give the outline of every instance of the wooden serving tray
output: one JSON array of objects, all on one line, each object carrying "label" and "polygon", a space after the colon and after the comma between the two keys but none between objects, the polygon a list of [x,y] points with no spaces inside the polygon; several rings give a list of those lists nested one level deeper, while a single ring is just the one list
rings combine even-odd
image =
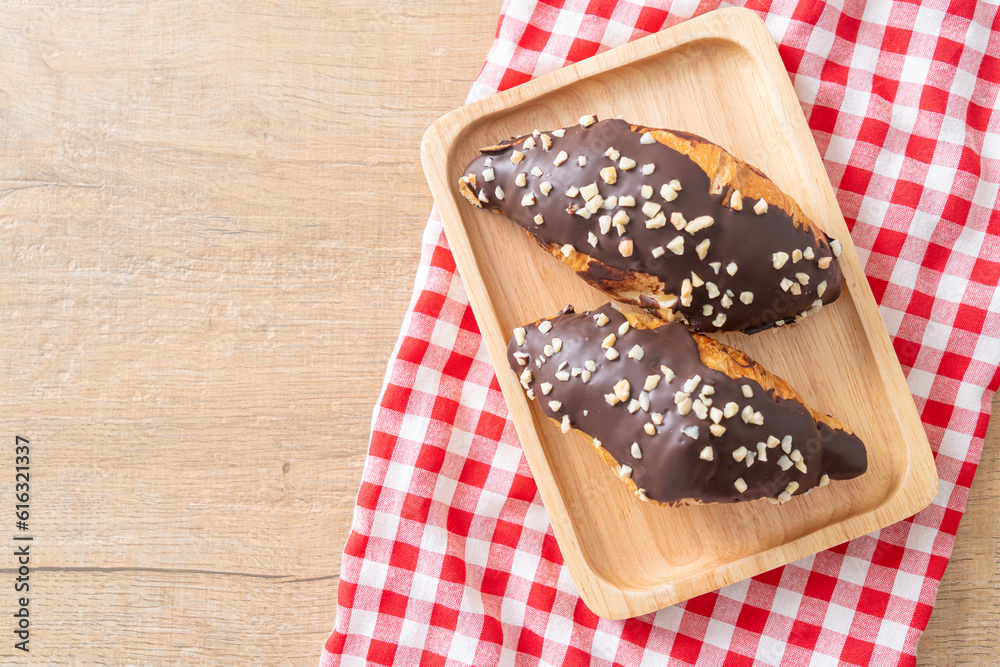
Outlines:
[{"label": "wooden serving tray", "polygon": [[[422,163],[509,409],[571,575],[586,604],[601,617],[619,619],[647,613],[790,562],[903,519],[926,507],[936,494],[938,479],[928,442],[822,162],[772,38],[756,15],[742,8],[715,11],[449,113],[430,126],[422,142]],[[868,446],[869,472],[856,480],[834,483],[779,507],[766,502],[664,508],[636,500],[578,432],[564,435],[525,394],[507,364],[505,348],[514,327],[555,313],[567,304],[588,310],[609,300],[536,245],[520,228],[497,214],[475,210],[459,196],[456,183],[479,149],[511,136],[570,125],[589,112],[604,118],[622,115],[631,122],[694,132],[715,142],[762,169],[829,234],[843,242],[844,291],[839,301],[798,325],[750,336],[731,333],[718,338],[744,351],[793,385],[810,405],[849,424]]]}]

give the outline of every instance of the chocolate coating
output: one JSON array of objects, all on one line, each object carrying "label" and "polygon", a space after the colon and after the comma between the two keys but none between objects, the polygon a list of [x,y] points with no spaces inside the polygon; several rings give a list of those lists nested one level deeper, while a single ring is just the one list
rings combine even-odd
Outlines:
[{"label": "chocolate coating", "polygon": [[[544,413],[558,422],[568,415],[571,426],[600,441],[618,463],[632,467],[631,478],[649,499],[667,503],[688,499],[704,502],[732,502],[778,497],[793,481],[799,485],[790,495],[801,494],[820,484],[823,474],[834,480],[851,479],[867,470],[866,448],[857,436],[815,420],[803,404],[768,393],[754,380],[733,378],[702,363],[697,342],[683,325],[675,321],[650,330],[631,327],[621,336],[618,329],[627,319],[609,304],[594,311],[577,314],[570,307],[549,321],[552,329],[543,334],[536,325],[527,325],[524,345],[518,345],[516,337],[507,344],[510,367],[519,375],[529,368],[533,377],[523,384],[532,389]],[[722,410],[730,401],[738,405],[738,413],[718,421],[726,430],[719,437],[710,433],[713,417],[699,418],[694,409],[682,416],[674,396],[696,374],[702,380],[689,396],[693,401],[708,384],[713,388],[710,408]],[[612,406],[605,398],[623,378],[630,384],[629,398]],[[602,342],[612,332],[616,338],[614,346],[620,356],[611,362],[606,357]],[[793,464],[783,471],[778,462],[785,455],[790,463],[796,450],[801,454],[805,473]],[[732,454],[741,446],[754,453],[752,466],[736,460]],[[747,405],[762,416],[762,426],[746,422],[741,414]],[[631,400],[641,401],[642,392],[648,395],[649,408],[628,412]],[[597,365],[587,383],[576,369],[585,369],[588,359]],[[766,445],[769,435],[779,440],[792,436],[787,456],[782,444]],[[547,357],[545,349],[556,338],[561,339],[561,349]],[[649,391],[642,390],[649,376],[660,376],[658,384]],[[642,360],[629,358],[629,352],[636,344],[642,348]],[[766,461],[757,460],[758,442],[765,442]],[[561,366],[572,375],[565,381],[556,378]],[[676,376],[668,382],[660,366],[670,368]],[[610,321],[600,327],[594,319],[602,313]],[[712,460],[701,458],[706,447],[712,447]],[[523,366],[514,355],[520,353],[530,355]],[[662,426],[653,424],[652,414],[662,414]],[[632,443],[637,443],[642,458],[633,457]],[[748,486],[742,493],[735,485],[740,478]],[[691,426],[699,429],[693,437],[683,431]],[[749,385],[753,397],[744,396],[743,385]],[[552,384],[549,394],[543,394],[542,383]],[[646,432],[646,423],[654,425],[655,435]],[[549,401],[559,401],[559,409],[553,409]]]},{"label": "chocolate coating", "polygon": [[[841,272],[827,237],[795,224],[791,216],[772,202],[761,216],[753,210],[756,200],[744,197],[741,211],[730,208],[732,190],[710,194],[711,179],[692,158],[659,142],[642,143],[643,129],[615,119],[566,128],[562,138],[546,133],[553,143],[546,151],[539,136],[526,135],[486,150],[468,165],[465,174],[475,176],[474,191],[483,207],[500,211],[531,234],[543,246],[567,244],[596,260],[578,275],[614,296],[614,285],[628,279],[627,271],[655,276],[664,286],[662,294],[682,295],[683,281],[696,274],[706,285],[694,286],[690,306],[679,301],[672,308],[696,331],[740,331],[751,334],[811,314],[841,294]],[[570,187],[580,188],[595,182],[602,197],[633,195],[636,206],[600,209],[587,220],[574,213],[586,205],[582,195],[571,198],[565,194]],[[680,212],[688,222],[706,214],[715,220],[710,227],[689,233],[669,223],[674,212]],[[647,201],[661,205],[667,223],[663,227],[648,229],[642,207]],[[631,218],[620,235],[614,226],[602,235],[599,218],[613,215],[622,210]],[[788,260],[781,269],[773,268],[772,255],[781,251],[789,255],[812,247],[813,259]],[[676,179],[682,187],[674,201],[666,201],[660,194],[662,186]],[[652,255],[653,248],[663,248],[678,236],[684,238],[682,255],[666,249],[658,258]],[[605,154],[611,147],[637,164],[627,171]],[[608,185],[602,178],[601,169],[615,165],[617,182]],[[658,305],[651,295],[642,295],[639,305],[655,313]],[[623,257],[618,244],[625,240],[633,240],[632,256]],[[711,242],[703,259],[698,256],[695,247],[707,238]],[[796,286],[799,296],[781,287],[783,277]],[[553,162],[562,150],[567,153],[567,160],[557,167]],[[698,136],[673,132],[691,141],[709,143]],[[641,186],[650,185],[653,193],[648,199],[641,196]],[[653,174],[643,176],[642,165],[654,164]],[[749,305],[739,299],[743,292],[753,293]],[[551,192],[546,196],[540,187],[543,182],[551,183]],[[831,258],[828,268],[819,268],[820,258]],[[516,151],[524,156],[517,165],[510,159]],[[521,200],[530,193],[535,204],[524,205]],[[484,172],[493,169],[493,181],[485,181]],[[718,287],[718,293],[710,297],[709,282]],[[587,242],[591,233],[597,236],[596,247]],[[732,261],[737,267],[733,276],[726,269]],[[584,167],[578,164],[579,155],[588,158]],[[528,138],[535,142],[534,147],[523,147]],[[524,173],[524,187],[515,182]],[[497,185],[503,190],[503,199],[497,197]],[[818,294],[820,283],[825,283],[823,295]],[[716,321],[720,313],[726,316],[723,323]],[[721,301],[728,292],[727,307]],[[539,213],[544,223],[534,222]],[[720,269],[709,266],[718,261]],[[803,273],[808,282],[800,284]],[[537,168],[542,176],[530,173]],[[713,306],[707,315],[705,305]]]}]

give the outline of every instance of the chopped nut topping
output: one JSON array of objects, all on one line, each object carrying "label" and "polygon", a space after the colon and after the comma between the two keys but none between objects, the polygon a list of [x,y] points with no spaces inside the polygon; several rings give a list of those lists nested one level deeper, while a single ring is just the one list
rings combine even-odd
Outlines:
[{"label": "chopped nut topping", "polygon": [[660,380],[660,375],[649,375],[646,379],[643,387],[646,392],[654,390],[657,386]]},{"label": "chopped nut topping", "polygon": [[539,188],[543,195],[548,196],[552,189],[552,184],[547,181],[540,183]]},{"label": "chopped nut topping", "polygon": [[592,183],[579,188],[579,192],[583,197],[584,199],[588,201],[595,197],[599,195],[599,189],[596,183]]},{"label": "chopped nut topping", "polygon": [[803,457],[801,453],[797,448],[790,453],[789,458],[794,462],[799,462],[803,461]]},{"label": "chopped nut topping", "polygon": [[[583,383],[587,383],[591,379],[592,375],[591,371],[583,370],[581,373],[581,379]],[[584,412],[586,416],[586,411],[584,411]]]},{"label": "chopped nut topping", "polygon": [[[561,410],[562,404],[560,401],[552,400],[547,403],[549,407],[552,411],[557,412]],[[543,386],[543,393],[547,395],[549,393],[544,390],[544,384]],[[548,386],[551,388],[551,385]]]},{"label": "chopped nut topping", "polygon": [[491,182],[495,180],[495,171],[491,168],[487,168],[482,173],[485,182]]},{"label": "chopped nut topping", "polygon": [[641,406],[638,400],[632,399],[629,404],[627,408],[630,414],[633,414],[639,410]]},{"label": "chopped nut topping", "polygon": [[627,320],[620,325],[618,329],[618,335],[623,336],[630,330],[630,325]]},{"label": "chopped nut topping", "polygon": [[800,272],[795,274],[796,280],[802,285],[807,285],[809,282],[809,275],[805,273]]},{"label": "chopped nut topping", "polygon": [[708,409],[702,401],[701,399],[695,399],[692,404],[692,408],[698,418],[703,420],[707,419],[708,415]]},{"label": "chopped nut topping", "polygon": [[790,435],[786,435],[781,441],[782,450],[787,454],[791,453],[792,438]]},{"label": "chopped nut topping", "polygon": [[745,460],[746,467],[751,467],[755,461],[756,454],[752,451],[748,451]]},{"label": "chopped nut topping", "polygon": [[533,168],[532,167],[531,174],[536,177],[541,177],[543,174],[542,170],[538,167],[537,166]]},{"label": "chopped nut topping", "polygon": [[612,361],[617,359],[620,355],[615,348],[609,348],[605,354],[606,359]]},{"label": "chopped nut topping", "polygon": [[489,198],[488,197],[483,190],[480,190],[478,194],[478,199],[484,203],[488,203],[489,202]]},{"label": "chopped nut topping", "polygon": [[536,143],[533,137],[528,137],[523,144],[523,149],[527,150],[535,147]]},{"label": "chopped nut topping", "polygon": [[664,365],[661,365],[660,368],[666,382],[669,383],[675,378],[675,374],[673,370],[668,367]]},{"label": "chopped nut topping", "polygon": [[653,196],[653,188],[647,184],[643,184],[640,189],[640,194],[643,198],[648,199]]},{"label": "chopped nut topping", "polygon": [[656,229],[664,227],[666,223],[666,216],[661,212],[654,217],[645,221],[645,225],[647,229]]},{"label": "chopped nut topping", "polygon": [[626,479],[630,477],[632,472],[632,468],[626,465],[622,465],[619,472],[619,476],[622,480]]},{"label": "chopped nut topping", "polygon": [[721,268],[721,262],[710,262],[709,265],[713,270],[717,276]]},{"label": "chopped nut topping", "polygon": [[677,197],[677,192],[671,188],[670,188],[668,184],[661,185],[660,196],[665,200],[669,202],[674,201]]},{"label": "chopped nut topping", "polygon": [[685,278],[682,283],[681,294],[681,304],[686,307],[691,305],[692,297],[692,285],[690,279]]},{"label": "chopped nut topping", "polygon": [[614,345],[616,341],[616,336],[614,333],[610,333],[602,342],[602,348],[607,349]]},{"label": "chopped nut topping", "polygon": [[730,308],[732,305],[732,300],[728,294],[724,294],[720,300],[720,305],[724,308]]},{"label": "chopped nut topping", "polygon": [[492,167],[493,163],[493,157],[489,157],[485,159],[484,163],[485,167]]},{"label": "chopped nut topping", "polygon": [[522,161],[524,157],[524,153],[516,150],[512,152],[510,159],[513,164],[518,164]]},{"label": "chopped nut topping", "polygon": [[603,204],[604,201],[602,196],[598,194],[588,200],[585,207],[590,213],[597,213]]},{"label": "chopped nut topping", "polygon": [[817,286],[817,296],[822,297],[826,290],[827,286],[827,281],[821,281]]},{"label": "chopped nut topping", "polygon": [[704,215],[696,218],[687,223],[684,229],[690,234],[693,234],[714,224],[714,218],[708,215]]},{"label": "chopped nut topping", "polygon": [[575,248],[570,244],[564,244],[560,249],[561,254],[566,257],[571,256],[575,252]]},{"label": "chopped nut topping", "polygon": [[623,226],[629,223],[630,220],[628,215],[623,211],[619,210],[613,217],[612,222],[617,225]]},{"label": "chopped nut topping", "polygon": [[596,362],[593,360],[587,360],[584,364],[585,369],[593,372],[597,370]]},{"label": "chopped nut topping", "polygon": [[738,265],[734,262],[730,262],[726,267],[726,271],[730,276],[734,276],[738,270]]},{"label": "chopped nut topping", "polygon": [[602,207],[605,210],[610,210],[614,209],[617,205],[617,197],[613,195],[604,200]]},{"label": "chopped nut topping", "polygon": [[748,405],[743,408],[741,412],[741,417],[745,423],[750,423],[751,419],[753,418],[754,412],[753,408]]},{"label": "chopped nut topping", "polygon": [[787,456],[783,455],[777,460],[777,465],[784,471],[786,471],[793,466],[793,463]]},{"label": "chopped nut topping", "polygon": [[651,218],[655,216],[659,213],[661,209],[661,205],[657,203],[651,201],[647,201],[642,207],[642,211],[646,216]]},{"label": "chopped nut topping", "polygon": [[829,484],[830,482],[829,476],[827,474],[823,474],[820,478],[819,483],[819,487],[823,487]]},{"label": "chopped nut topping", "polygon": [[722,426],[722,424],[714,423],[710,425],[709,429],[712,435],[714,435],[717,437],[721,437],[726,431],[726,427]]},{"label": "chopped nut topping", "polygon": [[610,230],[612,223],[612,219],[610,215],[605,215],[599,217],[600,232],[603,234],[607,234]]},{"label": "chopped nut topping", "polygon": [[702,311],[703,316],[707,317],[712,315],[714,311],[714,307],[710,304],[704,304]]},{"label": "chopped nut topping", "polygon": [[525,392],[530,401],[531,400],[535,400],[535,394],[533,389],[529,389]]},{"label": "chopped nut topping", "polygon": [[594,316],[595,321],[598,327],[603,327],[610,321],[606,314],[602,313],[598,313],[598,314]]},{"label": "chopped nut topping", "polygon": [[681,430],[682,433],[690,438],[697,440],[699,436],[699,427],[695,425],[691,425],[683,428]]},{"label": "chopped nut topping", "polygon": [[790,293],[797,296],[802,294],[800,285],[797,283],[792,283],[789,289]]},{"label": "chopped nut topping", "polygon": [[583,155],[579,155],[577,161],[579,166],[582,167],[586,166],[587,162],[587,157]]},{"label": "chopped nut topping", "polygon": [[765,442],[767,448],[773,448],[777,446],[781,442],[775,436],[771,435],[767,438],[766,444]]},{"label": "chopped nut topping", "polygon": [[545,356],[550,357],[554,354],[554,350],[551,344],[546,344],[543,349],[543,354],[544,352]]},{"label": "chopped nut topping", "polygon": [[652,249],[651,253],[654,258],[659,258],[665,254],[665,248],[662,246],[658,246]]},{"label": "chopped nut topping", "polygon": [[757,458],[759,462],[767,462],[766,450],[766,446],[764,442],[757,442]]},{"label": "chopped nut topping", "polygon": [[818,260],[817,259],[817,264],[820,269],[825,269],[829,268],[829,267],[832,262],[832,258],[828,256],[822,257]]},{"label": "chopped nut topping", "polygon": [[682,213],[678,211],[671,212],[670,222],[674,227],[680,231],[686,227],[687,223]]},{"label": "chopped nut topping", "polygon": [[698,287],[704,285],[704,281],[695,273],[692,270],[691,275],[692,287]]},{"label": "chopped nut topping", "polygon": [[613,147],[609,147],[607,151],[606,151],[604,155],[609,158],[613,161],[617,161],[620,155],[619,151],[618,151]]},{"label": "chopped nut topping", "polygon": [[731,453],[733,457],[737,462],[742,462],[745,458],[747,454],[748,450],[745,446],[741,446]]},{"label": "chopped nut topping", "polygon": [[753,292],[745,291],[741,293],[739,298],[741,302],[748,305],[752,303],[753,299]]},{"label": "chopped nut topping", "polygon": [[674,395],[674,401],[676,405],[680,405],[684,400],[689,398],[690,394],[682,390],[677,390]]},{"label": "chopped nut topping", "polygon": [[570,198],[575,198],[580,192],[579,188],[575,186],[571,186],[566,191],[565,195]]},{"label": "chopped nut topping", "polygon": [[653,412],[650,416],[651,421],[656,425],[662,425],[663,418],[661,413]]},{"label": "chopped nut topping", "polygon": [[842,246],[840,240],[835,239],[830,242],[830,246],[833,253],[833,256],[839,258],[841,254],[842,250]]},{"label": "chopped nut topping", "polygon": [[799,249],[794,249],[791,256],[793,264],[797,263],[799,261],[803,258],[803,252]]},{"label": "chopped nut topping", "polygon": [[644,132],[640,139],[640,143],[646,145],[654,143],[656,141],[654,137],[651,133],[647,131],[648,132]]},{"label": "chopped nut topping", "polygon": [[753,207],[755,214],[760,215],[766,213],[768,209],[768,204],[762,197]]},{"label": "chopped nut topping", "polygon": [[720,312],[712,322],[712,325],[718,327],[722,327],[724,324],[727,318],[726,314]]},{"label": "chopped nut topping", "polygon": [[813,248],[810,246],[804,250],[802,255],[804,259],[809,260],[814,259],[815,255]]},{"label": "chopped nut topping", "polygon": [[706,288],[709,298],[713,299],[719,296],[720,292],[717,286],[712,282],[706,282]]},{"label": "chopped nut topping", "polygon": [[748,487],[746,482],[741,478],[737,478],[734,483],[735,488],[741,493],[744,493]]},{"label": "chopped nut topping", "polygon": [[710,240],[706,238],[700,243],[695,247],[696,252],[699,258],[700,259],[704,260],[707,254],[710,244]]},{"label": "chopped nut topping", "polygon": [[737,211],[742,211],[742,195],[738,190],[734,190],[730,199],[730,208]]},{"label": "chopped nut topping", "polygon": [[611,185],[615,184],[617,181],[617,170],[612,166],[603,168],[600,172],[600,175],[602,179],[606,184]]},{"label": "chopped nut topping", "polygon": [[598,121],[596,115],[588,115],[582,116],[579,120],[579,124],[584,127],[588,127],[592,125]]},{"label": "chopped nut topping", "polygon": [[724,406],[723,416],[728,419],[736,415],[739,411],[739,407],[737,403],[733,402],[729,402]]},{"label": "chopped nut topping", "polygon": [[686,398],[677,406],[679,415],[687,415],[692,410],[693,402],[690,398]]},{"label": "chopped nut topping", "polygon": [[547,151],[551,148],[552,142],[551,137],[546,134],[541,134],[540,137],[542,144],[543,150]]},{"label": "chopped nut topping", "polygon": [[559,166],[563,164],[568,158],[568,154],[564,151],[560,151],[557,155],[553,162],[554,166]]},{"label": "chopped nut topping", "polygon": [[679,255],[683,253],[684,249],[684,238],[681,236],[677,236],[667,244],[666,248],[670,250],[675,254]]},{"label": "chopped nut topping", "polygon": [[518,346],[523,346],[526,338],[526,329],[522,327],[518,327],[513,330],[514,336]]},{"label": "chopped nut topping", "polygon": [[743,396],[747,398],[753,398],[753,391],[751,386],[745,384],[741,386]]},{"label": "chopped nut topping", "polygon": [[630,195],[623,195],[618,198],[618,205],[622,207],[631,207],[635,206],[635,200],[634,196]]},{"label": "chopped nut topping", "polygon": [[775,269],[781,269],[789,259],[789,255],[784,252],[777,252],[772,254],[772,263]]},{"label": "chopped nut topping", "polygon": [[521,204],[523,206],[533,206],[535,203],[535,198],[533,193],[528,193],[522,197]]},{"label": "chopped nut topping", "polygon": [[628,357],[633,359],[640,360],[644,357],[644,350],[640,345],[636,344],[629,350]]},{"label": "chopped nut topping", "polygon": [[499,200],[503,200],[504,198],[504,193],[503,189],[499,186],[498,185],[495,189],[495,197]]},{"label": "chopped nut topping", "polygon": [[630,257],[633,253],[633,242],[631,239],[627,239],[620,242],[618,247],[620,254],[624,257]]},{"label": "chopped nut topping", "polygon": [[606,401],[609,405],[614,406],[620,402],[614,394],[613,392],[609,394],[605,394],[604,397]]},{"label": "chopped nut topping", "polygon": [[777,497],[779,501],[783,502],[781,503],[787,502],[791,500],[791,495],[785,491],[780,492]]},{"label": "chopped nut topping", "polygon": [[790,287],[794,284],[792,281],[787,278],[782,278],[780,285],[783,291],[789,291]]},{"label": "chopped nut topping", "polygon": [[516,360],[518,361],[519,365],[526,365],[527,361],[530,359],[530,355],[522,352],[515,352],[513,355]]},{"label": "chopped nut topping", "polygon": [[557,129],[551,133],[554,137],[560,138],[564,137],[565,133],[565,129]]},{"label": "chopped nut topping", "polygon": [[702,380],[700,375],[696,374],[685,382],[683,386],[683,391],[689,394],[695,391]]},{"label": "chopped nut topping", "polygon": [[763,425],[763,416],[761,412],[755,411],[753,415],[749,421],[749,423],[756,425]]},{"label": "chopped nut topping", "polygon": [[520,376],[520,381],[524,386],[532,381],[533,377],[531,370],[526,368]]},{"label": "chopped nut topping", "polygon": [[647,176],[653,174],[655,170],[655,164],[649,163],[642,165],[641,170],[642,174]]},{"label": "chopped nut topping", "polygon": [[636,161],[630,158],[626,157],[621,157],[618,164],[623,171],[627,171],[633,169],[637,165]]},{"label": "chopped nut topping", "polygon": [[570,419],[568,415],[564,415],[560,427],[562,433],[567,433],[571,430],[572,426]]},{"label": "chopped nut topping", "polygon": [[[552,383],[544,382],[540,386],[543,395],[548,395],[551,391],[553,387]],[[560,408],[551,408],[557,411]],[[549,406],[551,407],[551,402]],[[561,403],[560,406],[561,408]]]},{"label": "chopped nut topping", "polygon": [[[641,459],[642,457],[641,449],[637,443],[633,442],[631,448],[631,454],[633,458],[637,459]],[[645,425],[651,427],[646,431],[651,435],[655,434],[655,429],[652,428],[652,425],[649,424]],[[649,429],[653,431],[653,433],[649,433]]]}]

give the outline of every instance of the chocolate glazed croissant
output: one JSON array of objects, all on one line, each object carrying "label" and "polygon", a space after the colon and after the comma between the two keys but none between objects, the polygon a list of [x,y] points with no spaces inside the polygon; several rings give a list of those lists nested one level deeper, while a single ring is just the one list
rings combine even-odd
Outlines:
[{"label": "chocolate glazed croissant", "polygon": [[739,331],[751,333],[796,322],[837,299],[841,291],[840,242],[830,239],[764,174],[711,142],[691,134],[632,125],[617,119],[598,121],[590,115],[572,127],[518,137],[482,150],[459,181],[460,193],[475,206],[500,211],[527,231],[541,246],[575,270],[580,277],[620,301],[637,305],[664,320],[681,319],[694,331]]},{"label": "chocolate glazed croissant", "polygon": [[577,428],[589,436],[607,463],[640,499],[669,504],[749,501],[764,498],[781,503],[831,481],[858,477],[868,469],[865,445],[843,424],[806,406],[794,389],[741,352],[700,334],[693,334],[678,322],[667,323],[642,315],[623,314],[608,304],[592,312],[575,314],[570,306],[556,317],[516,329],[508,347],[508,361],[530,397],[538,401],[544,413],[561,424],[564,433]]}]

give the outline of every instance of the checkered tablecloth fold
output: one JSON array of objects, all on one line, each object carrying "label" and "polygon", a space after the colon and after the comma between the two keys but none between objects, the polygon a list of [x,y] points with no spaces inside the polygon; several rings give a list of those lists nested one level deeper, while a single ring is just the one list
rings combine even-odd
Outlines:
[{"label": "checkered tablecloth fold", "polygon": [[[914,665],[917,640],[927,623],[982,449],[993,393],[1000,384],[1000,217],[997,206],[1000,165],[1000,14],[996,5],[967,2],[772,3],[750,0],[744,4],[764,18],[795,86],[935,452],[941,489],[931,506],[910,519],[797,562],[649,615],[625,621],[601,620],[582,603],[566,569],[520,447],[436,212],[428,221],[414,292],[375,412],[370,446],[342,564],[336,625],[322,652],[321,665],[402,664],[423,665],[572,664],[617,665]],[[469,99],[483,97],[720,6],[717,2],[594,2],[510,0],[503,5],[496,40]]]}]

